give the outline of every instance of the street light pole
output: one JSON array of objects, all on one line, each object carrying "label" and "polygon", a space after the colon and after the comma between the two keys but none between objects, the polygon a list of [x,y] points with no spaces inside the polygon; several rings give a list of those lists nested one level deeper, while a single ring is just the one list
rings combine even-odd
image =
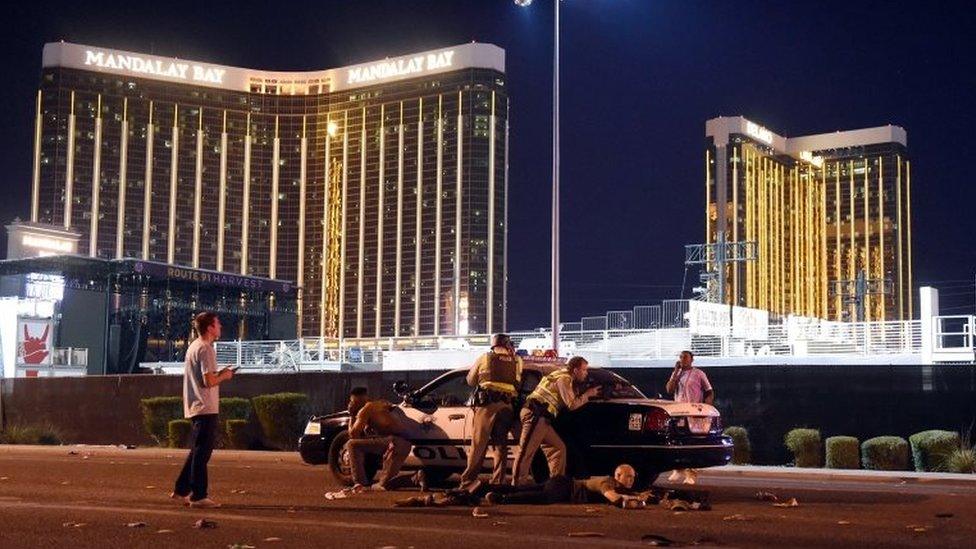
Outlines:
[{"label": "street light pole", "polygon": [[[560,330],[559,317],[560,290],[559,281],[559,234],[560,230],[559,199],[559,162],[560,158],[559,149],[559,45],[560,26],[559,21],[560,0],[553,0],[554,6],[554,38],[553,71],[552,170],[552,207],[551,262],[551,316],[552,338],[551,347],[558,357],[559,349],[559,334]],[[514,0],[515,4],[521,7],[528,7],[533,0]]]},{"label": "street light pole", "polygon": [[560,171],[559,122],[560,118],[559,103],[559,63],[560,39],[559,24],[560,0],[554,0],[554,44],[553,67],[553,132],[552,171],[552,215],[551,258],[551,286],[552,290],[551,301],[552,347],[558,357],[559,352],[560,314],[560,299],[559,270],[560,266],[559,253],[560,219]]}]

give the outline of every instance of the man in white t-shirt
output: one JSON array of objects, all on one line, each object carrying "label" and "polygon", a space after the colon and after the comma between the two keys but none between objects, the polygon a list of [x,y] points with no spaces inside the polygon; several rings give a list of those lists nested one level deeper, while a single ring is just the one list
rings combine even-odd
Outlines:
[{"label": "man in white t-shirt", "polygon": [[[681,352],[666,386],[667,392],[673,395],[675,402],[700,403],[713,404],[715,393],[705,373],[701,370],[693,366],[694,355],[691,351],[686,350]],[[668,481],[676,482],[684,476],[683,483],[692,484],[696,482],[697,474],[694,469],[680,469],[672,472]]]},{"label": "man in white t-shirt", "polygon": [[203,312],[196,315],[193,320],[194,328],[198,336],[189,346],[186,353],[183,390],[184,417],[192,421],[190,450],[170,498],[182,500],[191,507],[202,508],[213,508],[221,506],[208,497],[207,464],[212,454],[218,433],[219,385],[233,377],[234,371],[229,368],[218,370],[213,342],[221,336],[221,325],[218,317],[213,312]]},{"label": "man in white t-shirt", "polygon": [[667,392],[673,395],[676,402],[700,403],[713,404],[714,398],[714,391],[705,373],[701,370],[693,366],[694,354],[690,351],[686,350],[681,353],[672,373],[666,385]]}]

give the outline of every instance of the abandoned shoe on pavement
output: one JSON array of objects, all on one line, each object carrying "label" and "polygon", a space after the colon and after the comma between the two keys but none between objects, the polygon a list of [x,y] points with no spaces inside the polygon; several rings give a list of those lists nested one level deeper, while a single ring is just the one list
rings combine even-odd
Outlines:
[{"label": "abandoned shoe on pavement", "polygon": [[204,498],[199,500],[193,500],[189,501],[189,506],[192,508],[202,508],[207,509],[218,508],[222,505],[209,498]]},{"label": "abandoned shoe on pavement", "polygon": [[680,482],[682,477],[682,469],[676,469],[672,471],[667,480],[668,482],[675,483]]}]

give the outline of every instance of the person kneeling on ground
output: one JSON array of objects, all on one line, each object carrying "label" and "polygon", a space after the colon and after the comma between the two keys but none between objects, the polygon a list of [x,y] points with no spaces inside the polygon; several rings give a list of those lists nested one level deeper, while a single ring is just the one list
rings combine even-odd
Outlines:
[{"label": "person kneeling on ground", "polygon": [[[398,478],[398,474],[412,447],[410,441],[406,439],[406,430],[397,408],[386,400],[369,400],[366,388],[358,386],[350,392],[349,411],[352,423],[349,429],[349,439],[347,446],[353,478],[356,485],[376,490],[394,489],[402,484],[408,484],[409,476],[402,479]],[[365,464],[368,455],[383,455],[382,467],[376,483],[370,486],[372,479],[367,477]]]},{"label": "person kneeling on ground", "polygon": [[491,504],[542,504],[565,503],[605,503],[624,508],[642,508],[650,496],[649,492],[638,493],[633,488],[636,478],[636,473],[633,467],[628,464],[621,464],[615,469],[613,477],[603,476],[593,477],[583,480],[575,480],[563,475],[554,476],[543,484],[518,486],[495,486],[484,498]]}]

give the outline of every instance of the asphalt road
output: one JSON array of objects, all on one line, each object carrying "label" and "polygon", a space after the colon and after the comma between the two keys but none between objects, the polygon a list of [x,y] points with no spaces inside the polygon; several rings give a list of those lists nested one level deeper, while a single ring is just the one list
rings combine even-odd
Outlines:
[{"label": "asphalt road", "polygon": [[[759,472],[702,472],[698,487],[710,491],[711,511],[672,512],[660,507],[629,511],[598,505],[510,506],[482,507],[488,517],[474,518],[471,508],[393,508],[392,503],[412,492],[374,493],[329,502],[322,495],[333,488],[323,468],[304,465],[295,453],[217,451],[211,464],[211,495],[225,505],[220,510],[202,511],[185,508],[167,498],[186,451],[181,450],[125,449],[98,447],[30,447],[0,446],[0,547],[285,547],[533,547],[614,547],[647,546],[644,536],[658,534],[678,544],[727,547],[786,546],[907,546],[972,547],[976,536],[976,483],[907,478],[861,479],[854,477],[823,480],[815,476]],[[754,498],[758,489],[772,491],[782,499],[797,498],[798,507],[784,508]],[[202,517],[216,522],[216,528],[196,529],[193,524]]]}]

